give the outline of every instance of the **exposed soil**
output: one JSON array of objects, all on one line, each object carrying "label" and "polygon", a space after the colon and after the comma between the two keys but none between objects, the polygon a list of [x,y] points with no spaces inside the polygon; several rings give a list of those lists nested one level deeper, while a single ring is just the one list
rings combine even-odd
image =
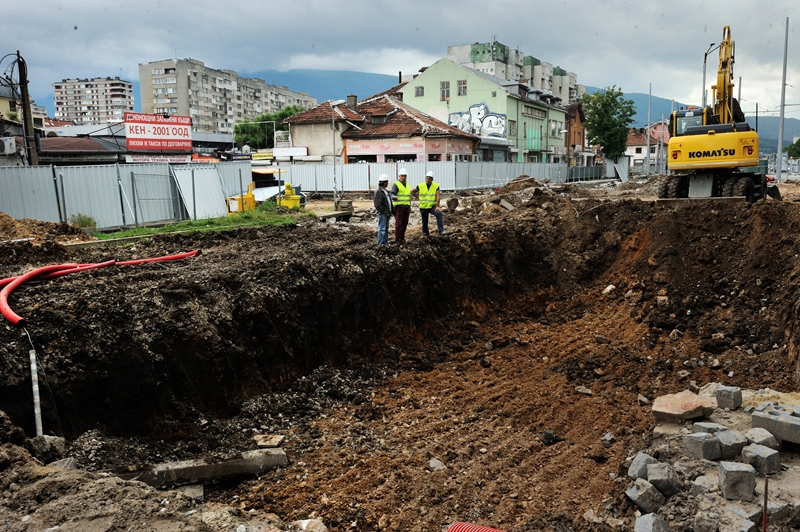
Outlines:
[{"label": "exposed soil", "polygon": [[[628,482],[617,475],[626,457],[652,442],[653,419],[648,406],[637,406],[638,394],[651,398],[709,382],[787,392],[798,390],[800,206],[787,188],[784,202],[698,202],[686,205],[651,201],[652,182],[589,190],[573,186],[534,188],[516,183],[491,195],[459,197],[459,209],[445,213],[446,237],[423,239],[413,218],[407,245],[375,246],[375,218],[348,224],[306,220],[291,228],[243,229],[222,233],[164,235],[121,247],[68,249],[53,241],[0,243],[0,279],[43,265],[134,259],[200,249],[203,255],[193,260],[101,269],[25,285],[11,295],[10,306],[27,320],[27,331],[0,323],[0,408],[9,418],[0,418],[0,517],[9,530],[191,530],[279,529],[298,519],[320,518],[330,530],[439,530],[456,520],[470,521],[513,532],[612,529],[611,524],[584,520],[587,510],[618,519],[631,530],[635,508],[623,495]],[[255,477],[207,484],[205,503],[107,475],[132,475],[153,463],[200,457],[222,459],[257,447],[253,434],[282,434],[290,465]],[[32,343],[39,355],[45,433],[64,436],[80,470],[44,468],[29,456],[23,434],[34,435],[28,352]],[[601,438],[609,432],[616,440],[606,446]]]}]

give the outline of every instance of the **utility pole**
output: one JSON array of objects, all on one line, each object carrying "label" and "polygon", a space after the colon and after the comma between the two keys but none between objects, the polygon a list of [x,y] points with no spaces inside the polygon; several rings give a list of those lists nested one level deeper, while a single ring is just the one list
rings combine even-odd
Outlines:
[{"label": "utility pole", "polygon": [[19,79],[24,117],[23,124],[23,133],[25,141],[25,146],[29,165],[34,166],[38,166],[38,153],[36,147],[35,131],[33,126],[32,107],[30,97],[28,91],[27,68],[25,61],[17,50],[17,61],[19,72]]},{"label": "utility pole", "polygon": [[789,17],[786,17],[785,44],[783,62],[783,69],[781,91],[781,102],[778,141],[776,166],[776,171],[775,178],[778,183],[781,179],[782,159],[784,127],[785,99],[786,76],[787,70],[788,41],[789,29]]}]

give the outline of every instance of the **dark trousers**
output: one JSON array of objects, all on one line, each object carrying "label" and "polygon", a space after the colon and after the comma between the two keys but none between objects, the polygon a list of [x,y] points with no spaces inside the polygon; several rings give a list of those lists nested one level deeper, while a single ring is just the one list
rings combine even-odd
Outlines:
[{"label": "dark trousers", "polygon": [[422,231],[425,236],[429,236],[429,230],[428,226],[429,214],[432,214],[436,219],[438,232],[440,235],[444,233],[443,222],[443,216],[441,210],[436,210],[435,208],[427,209],[420,208],[420,212],[422,220]]},{"label": "dark trousers", "polygon": [[408,225],[410,214],[410,206],[394,206],[395,227],[395,242],[404,242],[406,229]]}]

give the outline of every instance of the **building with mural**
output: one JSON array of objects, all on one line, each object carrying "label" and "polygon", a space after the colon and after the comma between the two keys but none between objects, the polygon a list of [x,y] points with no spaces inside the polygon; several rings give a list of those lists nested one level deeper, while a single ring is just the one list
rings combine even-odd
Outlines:
[{"label": "building with mural", "polygon": [[480,142],[475,152],[479,160],[502,162],[564,162],[566,157],[566,112],[559,97],[544,93],[523,82],[503,79],[490,74],[459,65],[445,58],[428,67],[398,90],[404,103],[448,124],[452,127],[479,137]]}]

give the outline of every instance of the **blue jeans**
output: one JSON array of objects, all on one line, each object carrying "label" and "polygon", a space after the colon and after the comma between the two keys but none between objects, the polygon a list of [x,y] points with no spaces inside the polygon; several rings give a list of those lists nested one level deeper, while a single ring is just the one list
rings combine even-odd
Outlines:
[{"label": "blue jeans", "polygon": [[377,245],[388,245],[388,235],[389,223],[390,215],[386,214],[382,214],[378,213],[378,226]]},{"label": "blue jeans", "polygon": [[428,224],[429,214],[432,214],[436,219],[438,232],[440,235],[444,233],[443,222],[443,216],[441,210],[436,210],[435,208],[427,209],[422,209],[421,207],[420,212],[422,219],[422,231],[425,236],[428,236],[429,234]]}]

